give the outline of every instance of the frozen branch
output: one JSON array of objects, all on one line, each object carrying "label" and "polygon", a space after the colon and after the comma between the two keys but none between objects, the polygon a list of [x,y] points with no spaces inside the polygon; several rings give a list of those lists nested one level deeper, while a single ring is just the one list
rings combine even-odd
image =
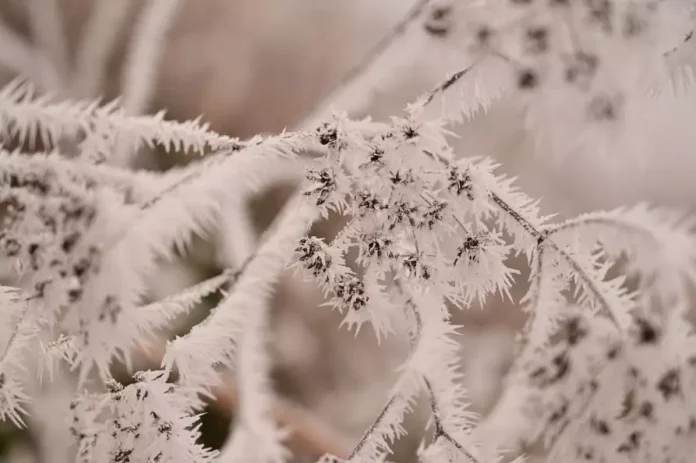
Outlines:
[{"label": "frozen branch", "polygon": [[13,31],[2,21],[0,21],[0,59],[0,65],[4,67],[8,70],[28,79],[38,85],[43,89],[47,90],[56,88],[57,75],[51,64],[43,54],[42,54],[23,38]]},{"label": "frozen branch", "polygon": [[361,83],[364,79],[366,74],[374,68],[380,60],[387,59],[391,50],[422,15],[431,0],[415,0],[407,12],[374,47],[372,47],[362,59],[345,74],[329,95],[323,98],[320,103],[298,126],[301,131],[313,128],[321,122],[329,118],[333,110],[348,110],[352,108],[340,107],[340,103],[349,103],[349,95],[358,95],[363,99],[366,93]]},{"label": "frozen branch", "polygon": [[122,87],[123,91],[123,106],[129,115],[138,115],[147,110],[153,90],[156,84],[156,74],[166,47],[168,32],[175,20],[178,12],[183,5],[185,0],[148,0],[136,23],[134,34],[124,66]]},{"label": "frozen branch", "polygon": [[32,35],[39,55],[44,57],[50,65],[55,75],[44,74],[41,83],[44,89],[55,94],[65,94],[70,62],[67,47],[67,42],[59,0],[29,0],[28,5],[28,10]]},{"label": "frozen branch", "polygon": [[92,99],[98,96],[102,87],[108,66],[108,60],[116,45],[122,27],[127,17],[133,1],[129,0],[112,1],[108,0],[98,0],[94,2],[93,11],[86,24],[85,29],[78,47],[71,94],[78,98]]}]

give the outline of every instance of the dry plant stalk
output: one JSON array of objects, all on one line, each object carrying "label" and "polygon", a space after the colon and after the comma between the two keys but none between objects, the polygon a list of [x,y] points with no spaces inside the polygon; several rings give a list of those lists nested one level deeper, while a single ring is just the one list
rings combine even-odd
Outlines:
[{"label": "dry plant stalk", "polygon": [[[282,423],[295,425],[294,442],[329,451],[320,461],[381,462],[389,456],[393,442],[404,434],[403,419],[422,394],[430,405],[432,437],[426,438],[418,453],[422,462],[494,463],[527,444],[542,440],[552,461],[688,462],[696,449],[696,404],[691,393],[696,383],[696,345],[688,316],[696,273],[695,220],[673,211],[641,205],[591,213],[559,222],[540,213],[538,202],[520,191],[492,160],[453,151],[450,131],[463,116],[505,97],[519,103],[541,142],[560,152],[607,153],[621,146],[621,136],[638,137],[646,121],[633,119],[631,110],[653,96],[646,91],[671,82],[673,49],[691,40],[691,6],[675,0],[632,2],[606,0],[577,3],[557,0],[543,4],[521,0],[477,3],[446,1],[419,4],[364,69],[373,79],[350,78],[339,93],[373,95],[413,43],[448,46],[454,73],[389,121],[356,120],[336,112],[301,130],[241,140],[213,132],[201,121],[167,121],[163,114],[139,115],[152,90],[153,69],[141,63],[159,55],[178,0],[151,0],[138,30],[123,90],[126,108],[115,102],[61,99],[65,92],[36,92],[31,84],[18,78],[0,91],[0,125],[20,149],[0,152],[0,190],[5,211],[0,248],[17,273],[16,286],[1,288],[0,417],[23,426],[31,399],[29,386],[58,370],[75,372],[77,382],[71,403],[65,403],[78,462],[107,461],[140,463],[281,462],[291,457]],[[377,336],[408,335],[412,347],[385,402],[356,445],[347,452],[340,438],[318,432],[313,419],[277,401],[270,380],[270,300],[287,266],[316,282],[349,329],[372,329]],[[481,303],[494,292],[507,297],[518,272],[507,265],[512,255],[525,255],[530,267],[530,290],[519,303],[529,316],[506,387],[492,414],[482,421],[469,410],[460,367],[458,332],[451,314]],[[239,230],[226,224],[228,241],[249,238],[241,201],[287,175],[287,165],[304,170],[302,185],[252,250],[219,275],[147,306],[141,303],[161,259],[170,259],[195,236],[216,228],[233,209],[239,218]],[[225,296],[205,320],[166,344],[160,369],[135,372],[132,385],[114,380],[111,368],[117,359],[127,364],[179,315],[186,313],[205,296],[219,292]],[[219,386],[221,367],[234,368],[233,387],[222,396],[234,404],[235,426],[220,452],[199,444],[199,410]],[[135,172],[129,163],[140,149],[149,145],[206,156],[186,167],[165,173]],[[329,242],[307,234],[313,221],[332,212],[349,218],[340,233]],[[61,49],[39,50],[13,43],[10,51],[58,57]],[[24,66],[29,59],[0,53],[7,65]],[[51,152],[24,152],[38,141]],[[53,62],[55,74],[70,72]]]}]

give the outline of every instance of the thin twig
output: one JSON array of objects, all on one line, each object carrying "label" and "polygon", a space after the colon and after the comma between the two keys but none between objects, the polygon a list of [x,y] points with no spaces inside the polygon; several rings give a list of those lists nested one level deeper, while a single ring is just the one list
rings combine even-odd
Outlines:
[{"label": "thin twig", "polygon": [[431,103],[436,96],[445,92],[460,80],[474,68],[482,59],[479,59],[469,66],[455,73],[448,79],[440,84],[423,97],[425,98],[422,101],[421,106],[424,107]]},{"label": "thin twig", "polygon": [[41,84],[53,94],[62,94],[66,91],[65,86],[68,75],[69,62],[66,37],[60,5],[58,0],[29,0],[27,5],[31,31],[38,53],[46,59],[54,73],[53,75],[43,73]]},{"label": "thin twig", "polygon": [[[360,440],[349,454],[348,459],[349,460],[356,456],[372,436],[376,428],[380,425],[387,415],[387,414],[396,403],[400,395],[399,390],[389,398],[377,417],[363,434]],[[418,345],[418,336],[421,324],[420,316],[416,311],[417,323],[416,321],[417,329],[413,331],[409,329],[411,345],[411,354],[414,352]],[[394,286],[402,292],[404,292],[398,280],[394,280]],[[405,304],[413,304],[409,298]]]},{"label": "thin twig", "polygon": [[537,240],[537,242],[541,241],[545,238],[541,231],[537,230],[532,223],[525,218],[500,197],[493,192],[489,192],[490,199],[501,209],[509,215],[525,229],[530,235]]},{"label": "thin twig", "polygon": [[167,45],[168,32],[176,18],[176,14],[182,6],[184,0],[149,0],[144,6],[136,23],[135,29],[124,64],[122,80],[123,106],[128,114],[135,115],[143,113],[147,109],[151,95],[156,84],[156,76],[162,57]]},{"label": "thin twig", "polygon": [[647,236],[653,236],[643,228],[613,218],[600,216],[598,217],[577,217],[553,226],[545,227],[544,231],[548,237],[558,233],[588,225],[602,225],[625,229],[626,231]]},{"label": "thin twig", "polygon": [[23,309],[15,328],[12,332],[6,346],[5,350],[0,358],[0,367],[8,359],[9,354],[12,350],[14,342],[17,338],[29,312],[29,302],[27,301],[23,308]]},{"label": "thin twig", "polygon": [[41,77],[44,74],[49,73],[50,63],[29,43],[25,39],[15,32],[0,18],[0,42],[2,45],[0,48],[0,66],[21,76],[27,78],[44,89]]},{"label": "thin twig", "polygon": [[[160,191],[148,200],[139,205],[141,213],[153,206],[169,193],[186,184],[198,178],[205,173],[210,172],[211,168],[223,162],[229,157],[245,150],[261,146],[269,143],[270,138],[254,138],[248,141],[233,141],[227,146],[217,149],[206,156],[200,164],[195,164],[190,167],[191,171]],[[272,137],[272,142],[281,142],[295,138],[299,139],[304,137],[306,134],[299,132],[286,132],[282,136]]]},{"label": "thin twig", "polygon": [[[585,281],[587,288],[592,294],[602,307],[606,311],[611,315],[610,319],[620,332],[621,325],[610,303],[606,299],[596,284],[595,280],[583,270],[578,261],[573,258],[570,254],[550,238],[548,229],[539,230],[527,219],[493,191],[488,191],[488,197],[493,203],[517,222],[529,234],[536,240],[536,249],[538,253],[544,246],[554,251],[566,261],[570,265],[574,272]],[[444,166],[448,167],[449,163],[431,153],[424,151],[424,153]]]},{"label": "thin twig", "polygon": [[593,278],[584,271],[578,261],[576,260],[549,237],[547,232],[538,229],[511,206],[496,194],[493,192],[489,192],[489,196],[494,203],[509,215],[517,222],[534,238],[538,241],[536,247],[538,251],[543,246],[548,247],[554,251],[566,261],[570,265],[574,272],[584,280],[589,290],[605,311],[612,315],[611,319],[618,329],[621,326],[616,315],[611,305],[604,296],[597,286]]},{"label": "thin twig", "polygon": [[353,458],[365,445],[373,433],[375,428],[380,425],[394,404],[395,404],[399,394],[398,393],[391,396],[385,405],[380,412],[378,416],[369,427],[365,432],[359,441],[353,449],[349,454],[347,459],[349,460]]},{"label": "thin twig", "polygon": [[349,86],[369,69],[386,51],[391,45],[403,35],[411,24],[420,16],[431,0],[417,0],[402,19],[394,25],[390,31],[354,66],[349,70],[326,97],[322,99],[320,105],[327,101],[331,101],[333,96],[339,93],[344,88]]},{"label": "thin twig", "polygon": [[577,260],[576,260],[549,237],[547,231],[537,229],[532,223],[494,192],[489,190],[488,195],[492,202],[516,221],[528,233],[537,241],[536,247],[538,251],[542,246],[550,248],[565,260],[577,274],[580,277],[584,280],[589,290],[605,311],[612,315],[611,319],[618,329],[621,326],[611,306],[597,286],[593,278],[584,271]]},{"label": "thin twig", "polygon": [[[290,445],[318,455],[330,454],[342,457],[348,455],[350,448],[349,439],[309,411],[280,398],[274,397],[271,413],[280,426],[290,429]],[[211,391],[215,403],[226,413],[232,413],[238,406],[240,398],[232,375],[226,375],[223,379],[221,385],[214,386]],[[255,258],[263,247],[259,245],[236,271],[225,271],[228,277],[228,281],[231,287],[227,291],[234,291],[233,286]],[[162,345],[143,353],[152,362],[160,363],[166,349]],[[272,226],[266,231],[265,236],[271,234],[276,228]],[[205,285],[211,280],[207,280],[197,286]],[[210,317],[202,322],[205,323]]]},{"label": "thin twig", "polygon": [[[123,100],[122,106],[128,115],[138,115],[147,111],[156,88],[158,71],[165,51],[167,47],[167,36],[185,0],[149,0],[145,5],[137,21],[127,55],[124,61],[121,80]],[[132,153],[128,146],[117,137],[113,153],[108,162],[118,165],[130,165]]]},{"label": "thin twig", "polygon": [[[441,437],[445,439],[453,445],[472,463],[478,463],[477,459],[460,443],[450,434],[446,431],[442,422],[437,404],[437,398],[429,379],[425,376],[424,380],[430,403],[433,419],[435,426],[435,438]],[[418,344],[422,327],[422,318],[416,305],[411,298],[407,298],[406,306],[413,314],[416,321],[416,329],[411,332],[411,338],[412,350]],[[397,279],[395,286],[402,295],[405,295],[403,287]]]},{"label": "thin twig", "polygon": [[77,97],[90,99],[98,97],[108,65],[108,61],[117,43],[122,26],[128,15],[133,0],[96,0],[90,17],[85,27],[85,31],[82,35],[78,48],[73,78],[73,86],[71,94]]},{"label": "thin twig", "polygon": [[[544,247],[539,247],[536,251],[536,271],[532,273],[535,277],[530,283],[530,287],[529,291],[530,297],[527,306],[530,307],[536,308],[539,302],[541,290],[541,276],[543,265],[543,259]],[[532,311],[532,313],[528,318],[522,330],[515,347],[515,351],[516,356],[521,354],[525,349],[528,344],[529,337],[536,315],[536,311]]]},{"label": "thin twig", "polygon": [[442,422],[437,405],[437,399],[430,382],[427,378],[424,379],[430,400],[432,414],[435,426],[435,439],[439,438],[443,438],[452,444],[459,451],[472,463],[478,463],[478,461],[467,449],[446,431]]},{"label": "thin twig", "polygon": [[[298,129],[313,129],[315,125],[330,115],[332,105],[359,82],[362,77],[372,70],[393,45],[404,36],[406,32],[421,15],[431,0],[416,0],[401,20],[397,22],[381,40],[354,66],[344,75],[328,94],[318,100],[318,103],[313,106],[298,125]],[[345,110],[345,107],[335,109]]]},{"label": "thin twig", "polygon": [[678,51],[682,46],[692,40],[696,31],[696,29],[692,29],[685,35],[681,43],[670,50],[664,53],[663,56],[667,57]]}]

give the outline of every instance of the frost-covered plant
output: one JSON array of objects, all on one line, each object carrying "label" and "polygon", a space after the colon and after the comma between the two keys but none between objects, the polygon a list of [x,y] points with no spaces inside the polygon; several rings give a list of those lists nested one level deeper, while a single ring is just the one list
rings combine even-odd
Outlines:
[{"label": "frost-covered plant", "polygon": [[[696,448],[695,358],[689,315],[696,272],[695,222],[681,214],[643,205],[593,213],[558,222],[540,214],[538,202],[517,189],[492,160],[453,151],[449,136],[460,116],[436,111],[455,87],[464,91],[455,113],[468,113],[505,95],[520,100],[533,127],[541,123],[552,147],[562,144],[606,148],[609,136],[630,123],[630,104],[673,76],[672,51],[691,38],[690,5],[676,1],[503,1],[419,3],[398,31],[444,42],[458,71],[386,123],[352,119],[337,112],[302,130],[243,141],[214,133],[198,120],[180,123],[164,119],[164,115],[138,116],[146,92],[135,73],[130,78],[139,89],[125,105],[56,99],[17,79],[0,91],[0,120],[6,139],[23,147],[40,140],[47,152],[0,151],[3,224],[0,247],[16,274],[16,286],[1,291],[0,417],[22,425],[32,398],[27,385],[67,367],[78,375],[77,389],[67,411],[78,462],[276,462],[288,459],[284,431],[274,420],[268,341],[271,294],[282,271],[289,265],[317,282],[350,329],[369,325],[379,338],[409,333],[412,348],[382,409],[349,455],[325,456],[322,461],[377,462],[388,458],[393,441],[404,434],[403,420],[422,393],[430,405],[432,431],[418,453],[424,462],[455,461],[485,463],[501,461],[507,451],[543,439],[551,461],[602,461],[687,462]],[[163,301],[142,303],[158,260],[170,258],[195,235],[211,230],[244,198],[298,165],[306,169],[304,183],[241,264]],[[508,297],[518,271],[509,266],[508,257],[522,254],[529,262],[530,290],[520,303],[529,316],[504,393],[491,415],[481,420],[468,410],[452,313],[479,304],[495,293]],[[161,369],[136,373],[133,384],[118,384],[110,370],[117,360],[129,364],[171,320],[208,295],[220,292],[225,297],[203,322],[167,344]],[[240,400],[232,436],[220,453],[204,448],[197,442],[203,398],[221,381],[221,366],[234,368]],[[143,145],[207,155],[186,167],[161,174],[118,168]],[[346,226],[329,242],[306,234],[313,220],[333,213],[348,217]],[[170,16],[175,2],[154,2],[153,10]]]}]

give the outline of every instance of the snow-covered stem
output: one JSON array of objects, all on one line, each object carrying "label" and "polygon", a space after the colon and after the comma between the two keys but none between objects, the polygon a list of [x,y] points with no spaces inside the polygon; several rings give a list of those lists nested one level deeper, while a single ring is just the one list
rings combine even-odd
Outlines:
[{"label": "snow-covered stem", "polygon": [[438,96],[444,93],[459,82],[463,78],[480,62],[478,61],[473,64],[456,72],[450,77],[437,86],[421,98],[416,104],[423,108],[427,106]]},{"label": "snow-covered stem", "polygon": [[272,463],[285,461],[289,455],[282,442],[287,436],[286,432],[278,429],[276,420],[272,413],[274,401],[270,378],[270,360],[268,352],[268,340],[266,335],[268,331],[270,304],[266,302],[246,312],[241,332],[237,340],[236,367],[236,380],[240,400],[235,412],[236,423],[229,442],[223,451],[221,459],[231,463],[248,457],[255,461]]},{"label": "snow-covered stem", "polygon": [[157,81],[156,73],[167,43],[167,35],[184,0],[147,0],[136,24],[134,34],[124,66],[123,77],[123,107],[128,114],[137,115],[147,110],[154,87]]},{"label": "snow-covered stem", "polygon": [[431,406],[432,418],[433,419],[435,428],[434,439],[443,438],[452,445],[471,463],[479,463],[477,459],[461,444],[446,431],[440,418],[440,413],[438,407],[437,399],[430,383],[426,378],[425,380],[426,388],[429,398]]},{"label": "snow-covered stem", "polygon": [[44,74],[43,83],[44,89],[52,92],[61,93],[65,92],[66,82],[69,76],[68,65],[69,64],[66,33],[64,32],[60,5],[58,0],[29,0],[27,4],[28,13],[33,41],[37,49],[37,54],[44,57],[54,71],[55,75]]},{"label": "snow-covered stem", "polygon": [[[445,423],[441,415],[440,406],[438,403],[438,399],[429,379],[425,376],[424,380],[425,388],[430,405],[434,427],[434,441],[441,437],[451,444],[471,463],[479,463],[477,459],[460,443],[447,431]],[[422,318],[418,309],[410,298],[405,305],[413,312],[415,329],[411,329],[412,343],[417,345],[421,336],[422,326]],[[396,286],[401,292],[404,289],[397,282]]]},{"label": "snow-covered stem", "polygon": [[[251,457],[254,461],[274,463],[285,461],[289,455],[282,442],[287,436],[287,431],[279,429],[273,413],[274,398],[270,382],[270,359],[267,351],[268,345],[267,333],[270,320],[270,303],[264,294],[278,277],[277,272],[285,266],[298,237],[305,233],[316,214],[302,202],[298,194],[286,204],[276,225],[269,231],[267,241],[261,243],[259,250],[251,253],[241,271],[239,285],[249,284],[256,279],[260,292],[257,301],[251,308],[234,305],[234,296],[226,304],[228,310],[236,310],[234,317],[244,317],[240,327],[231,331],[236,334],[236,380],[240,401],[235,413],[238,424],[234,429],[229,443],[222,453],[221,460],[232,462]],[[207,322],[209,326],[221,322],[213,315]],[[261,275],[253,274],[260,271],[261,266],[266,266],[265,273]],[[270,258],[276,262],[262,262]],[[244,291],[243,287],[235,290]]]},{"label": "snow-covered stem", "polygon": [[293,239],[304,233],[314,217],[314,211],[305,207],[295,199],[287,205],[281,224],[273,227],[257,250],[249,256],[240,270],[234,289],[206,320],[192,329],[190,333],[169,343],[163,363],[167,369],[177,368],[183,382],[209,387],[218,383],[219,375],[215,366],[229,363],[234,357],[238,338],[242,332],[247,310],[263,310],[258,306],[265,304],[294,247]]},{"label": "snow-covered stem", "polygon": [[[360,86],[359,82],[375,63],[387,53],[392,45],[400,39],[409,28],[413,26],[422,15],[428,5],[433,0],[415,0],[404,16],[362,57],[360,61],[348,70],[327,96],[320,100],[320,104],[313,109],[310,114],[299,125],[299,129],[304,130],[312,128],[328,118],[335,109],[340,109],[332,106],[336,101],[345,99],[345,94],[355,93],[355,86]],[[348,108],[339,108],[343,111]]]},{"label": "snow-covered stem", "polygon": [[42,73],[47,71],[41,66],[50,67],[50,63],[47,62],[44,57],[39,55],[25,40],[7,26],[4,21],[0,20],[0,42],[2,45],[0,48],[0,65],[8,70],[28,78],[35,82],[41,82],[41,77]]},{"label": "snow-covered stem", "polygon": [[[381,455],[388,453],[389,449],[388,444],[392,442],[404,432],[401,424],[421,391],[425,392],[430,404],[435,431],[434,440],[443,439],[452,445],[470,462],[475,463],[479,461],[449,430],[465,435],[472,416],[463,410],[463,389],[455,383],[458,374],[450,369],[456,368],[457,355],[450,350],[456,350],[456,343],[451,339],[453,326],[437,318],[444,315],[437,309],[424,318],[413,297],[408,296],[401,282],[395,281],[395,286],[400,298],[404,298],[404,314],[410,319],[411,353],[394,385],[390,397],[376,419],[369,427],[348,457],[346,461],[374,461]],[[435,364],[426,365],[427,354],[436,352],[442,355]],[[433,381],[437,382],[440,391],[433,386]],[[443,393],[443,398],[439,397],[438,393]],[[434,302],[433,298],[427,301]]]},{"label": "snow-covered stem", "polygon": [[[686,9],[667,0],[646,5],[614,1],[541,4],[533,2],[437,2],[421,24],[428,2],[418,1],[339,93],[359,107],[371,96],[354,94],[376,88],[375,76],[399,78],[399,67],[413,64],[409,38],[447,53],[456,72],[406,108],[405,114],[382,123],[334,114],[303,130],[241,141],[209,130],[203,121],[165,121],[164,114],[142,115],[154,86],[157,64],[180,0],[153,0],[142,10],[126,72],[125,104],[60,100],[61,93],[41,94],[17,79],[0,92],[0,123],[4,134],[27,150],[40,141],[47,153],[0,152],[0,198],[4,206],[0,249],[16,269],[16,280],[27,300],[1,297],[0,333],[6,349],[0,365],[0,416],[21,424],[29,397],[22,381],[24,360],[32,356],[42,373],[63,364],[77,373],[78,396],[70,413],[80,461],[201,462],[232,460],[279,462],[288,458],[271,385],[270,300],[288,263],[314,280],[349,328],[370,324],[378,338],[411,333],[413,346],[382,409],[347,458],[357,463],[379,463],[391,453],[394,440],[404,434],[403,419],[422,392],[429,402],[434,433],[421,447],[420,458],[425,462],[498,463],[504,445],[544,440],[553,461],[687,461],[693,454],[696,406],[688,393],[696,384],[696,348],[687,314],[696,280],[695,221],[646,205],[589,214],[557,223],[541,215],[538,202],[518,190],[490,159],[456,155],[450,141],[455,123],[504,94],[519,101],[526,119],[544,126],[552,151],[575,146],[568,133],[618,130],[634,113],[621,111],[660,80],[663,56],[694,26],[683,21]],[[479,423],[467,408],[452,312],[485,303],[490,294],[511,298],[516,269],[508,267],[511,253],[528,257],[531,287],[521,303],[530,316],[501,400],[490,419]],[[224,273],[146,306],[142,301],[161,260],[174,259],[194,238],[219,234],[225,244]],[[202,323],[167,344],[160,371],[136,373],[134,384],[122,385],[111,378],[115,360],[133,368],[132,356],[148,346],[160,331],[206,296],[221,291],[225,297]],[[200,399],[220,386],[223,368],[234,369],[237,422],[221,455],[198,446]],[[306,167],[306,177],[273,225],[257,242],[243,209],[247,198],[281,179],[293,179]],[[157,145],[208,156],[170,173],[135,172],[98,163],[110,159],[123,165],[139,148]],[[342,214],[346,225],[331,242],[305,235],[315,218]],[[435,100],[450,104],[455,86],[466,95],[454,114],[437,117]],[[59,154],[64,139],[77,142],[71,160]],[[103,39],[101,50],[83,53],[107,56],[110,38]],[[95,377],[107,390],[87,392]],[[320,156],[297,156],[317,146]]]},{"label": "snow-covered stem", "polygon": [[121,28],[128,16],[129,9],[132,5],[132,0],[126,0],[115,2],[108,0],[98,0],[94,2],[93,11],[87,22],[77,50],[73,75],[73,86],[70,93],[78,98],[94,98],[98,96],[106,74],[109,58],[115,47]]},{"label": "snow-covered stem", "polygon": [[[531,254],[536,254],[540,263],[542,253],[550,251],[557,255],[569,265],[576,276],[585,282],[585,287],[604,310],[609,314],[619,330],[626,329],[626,315],[617,308],[605,297],[605,293],[599,288],[600,284],[575,257],[551,238],[551,230],[543,229],[534,225],[535,218],[528,217],[526,213],[517,209],[514,205],[502,198],[500,193],[491,187],[487,192],[488,198],[492,203],[521,227],[533,240],[535,244]],[[544,278],[540,271],[531,275],[536,279]],[[530,313],[534,314],[536,310],[532,308]]]},{"label": "snow-covered stem", "polygon": [[[312,454],[320,455],[326,453],[343,457],[348,455],[352,444],[348,436],[344,435],[334,424],[329,422],[302,406],[282,397],[274,396],[272,414],[279,428],[287,430],[289,434],[287,441],[288,447],[295,451],[306,451]],[[222,379],[219,385],[212,388],[210,394],[218,412],[226,416],[233,416],[239,405],[239,396],[234,375],[231,373],[221,375]],[[143,351],[142,355],[155,365],[160,365],[165,352],[164,346],[154,346]],[[223,275],[206,280],[209,282]],[[177,297],[171,297],[172,301]]]},{"label": "snow-covered stem", "polygon": [[3,133],[17,137],[22,142],[36,142],[32,137],[37,137],[48,147],[64,136],[75,137],[79,135],[96,133],[104,136],[118,134],[125,139],[129,139],[128,146],[133,150],[143,146],[153,147],[159,145],[170,151],[176,150],[191,151],[202,154],[212,150],[238,150],[245,146],[240,140],[210,131],[208,125],[198,120],[179,122],[165,120],[163,111],[152,116],[128,116],[120,106],[118,101],[106,105],[100,106],[98,101],[83,101],[75,102],[55,101],[50,95],[38,95],[31,84],[20,80],[15,80],[0,90],[0,117],[3,122]]},{"label": "snow-covered stem", "polygon": [[[132,171],[106,165],[78,164],[68,159],[59,152],[37,153],[25,153],[19,150],[11,152],[0,149],[0,161],[3,166],[2,176],[6,179],[11,176],[15,176],[20,179],[35,176],[43,178],[57,177],[66,183],[106,184],[115,190],[121,191],[133,201],[139,203],[145,202],[158,193],[169,182],[164,177],[146,172],[133,173]],[[168,175],[173,182],[179,172],[173,172]]]}]

